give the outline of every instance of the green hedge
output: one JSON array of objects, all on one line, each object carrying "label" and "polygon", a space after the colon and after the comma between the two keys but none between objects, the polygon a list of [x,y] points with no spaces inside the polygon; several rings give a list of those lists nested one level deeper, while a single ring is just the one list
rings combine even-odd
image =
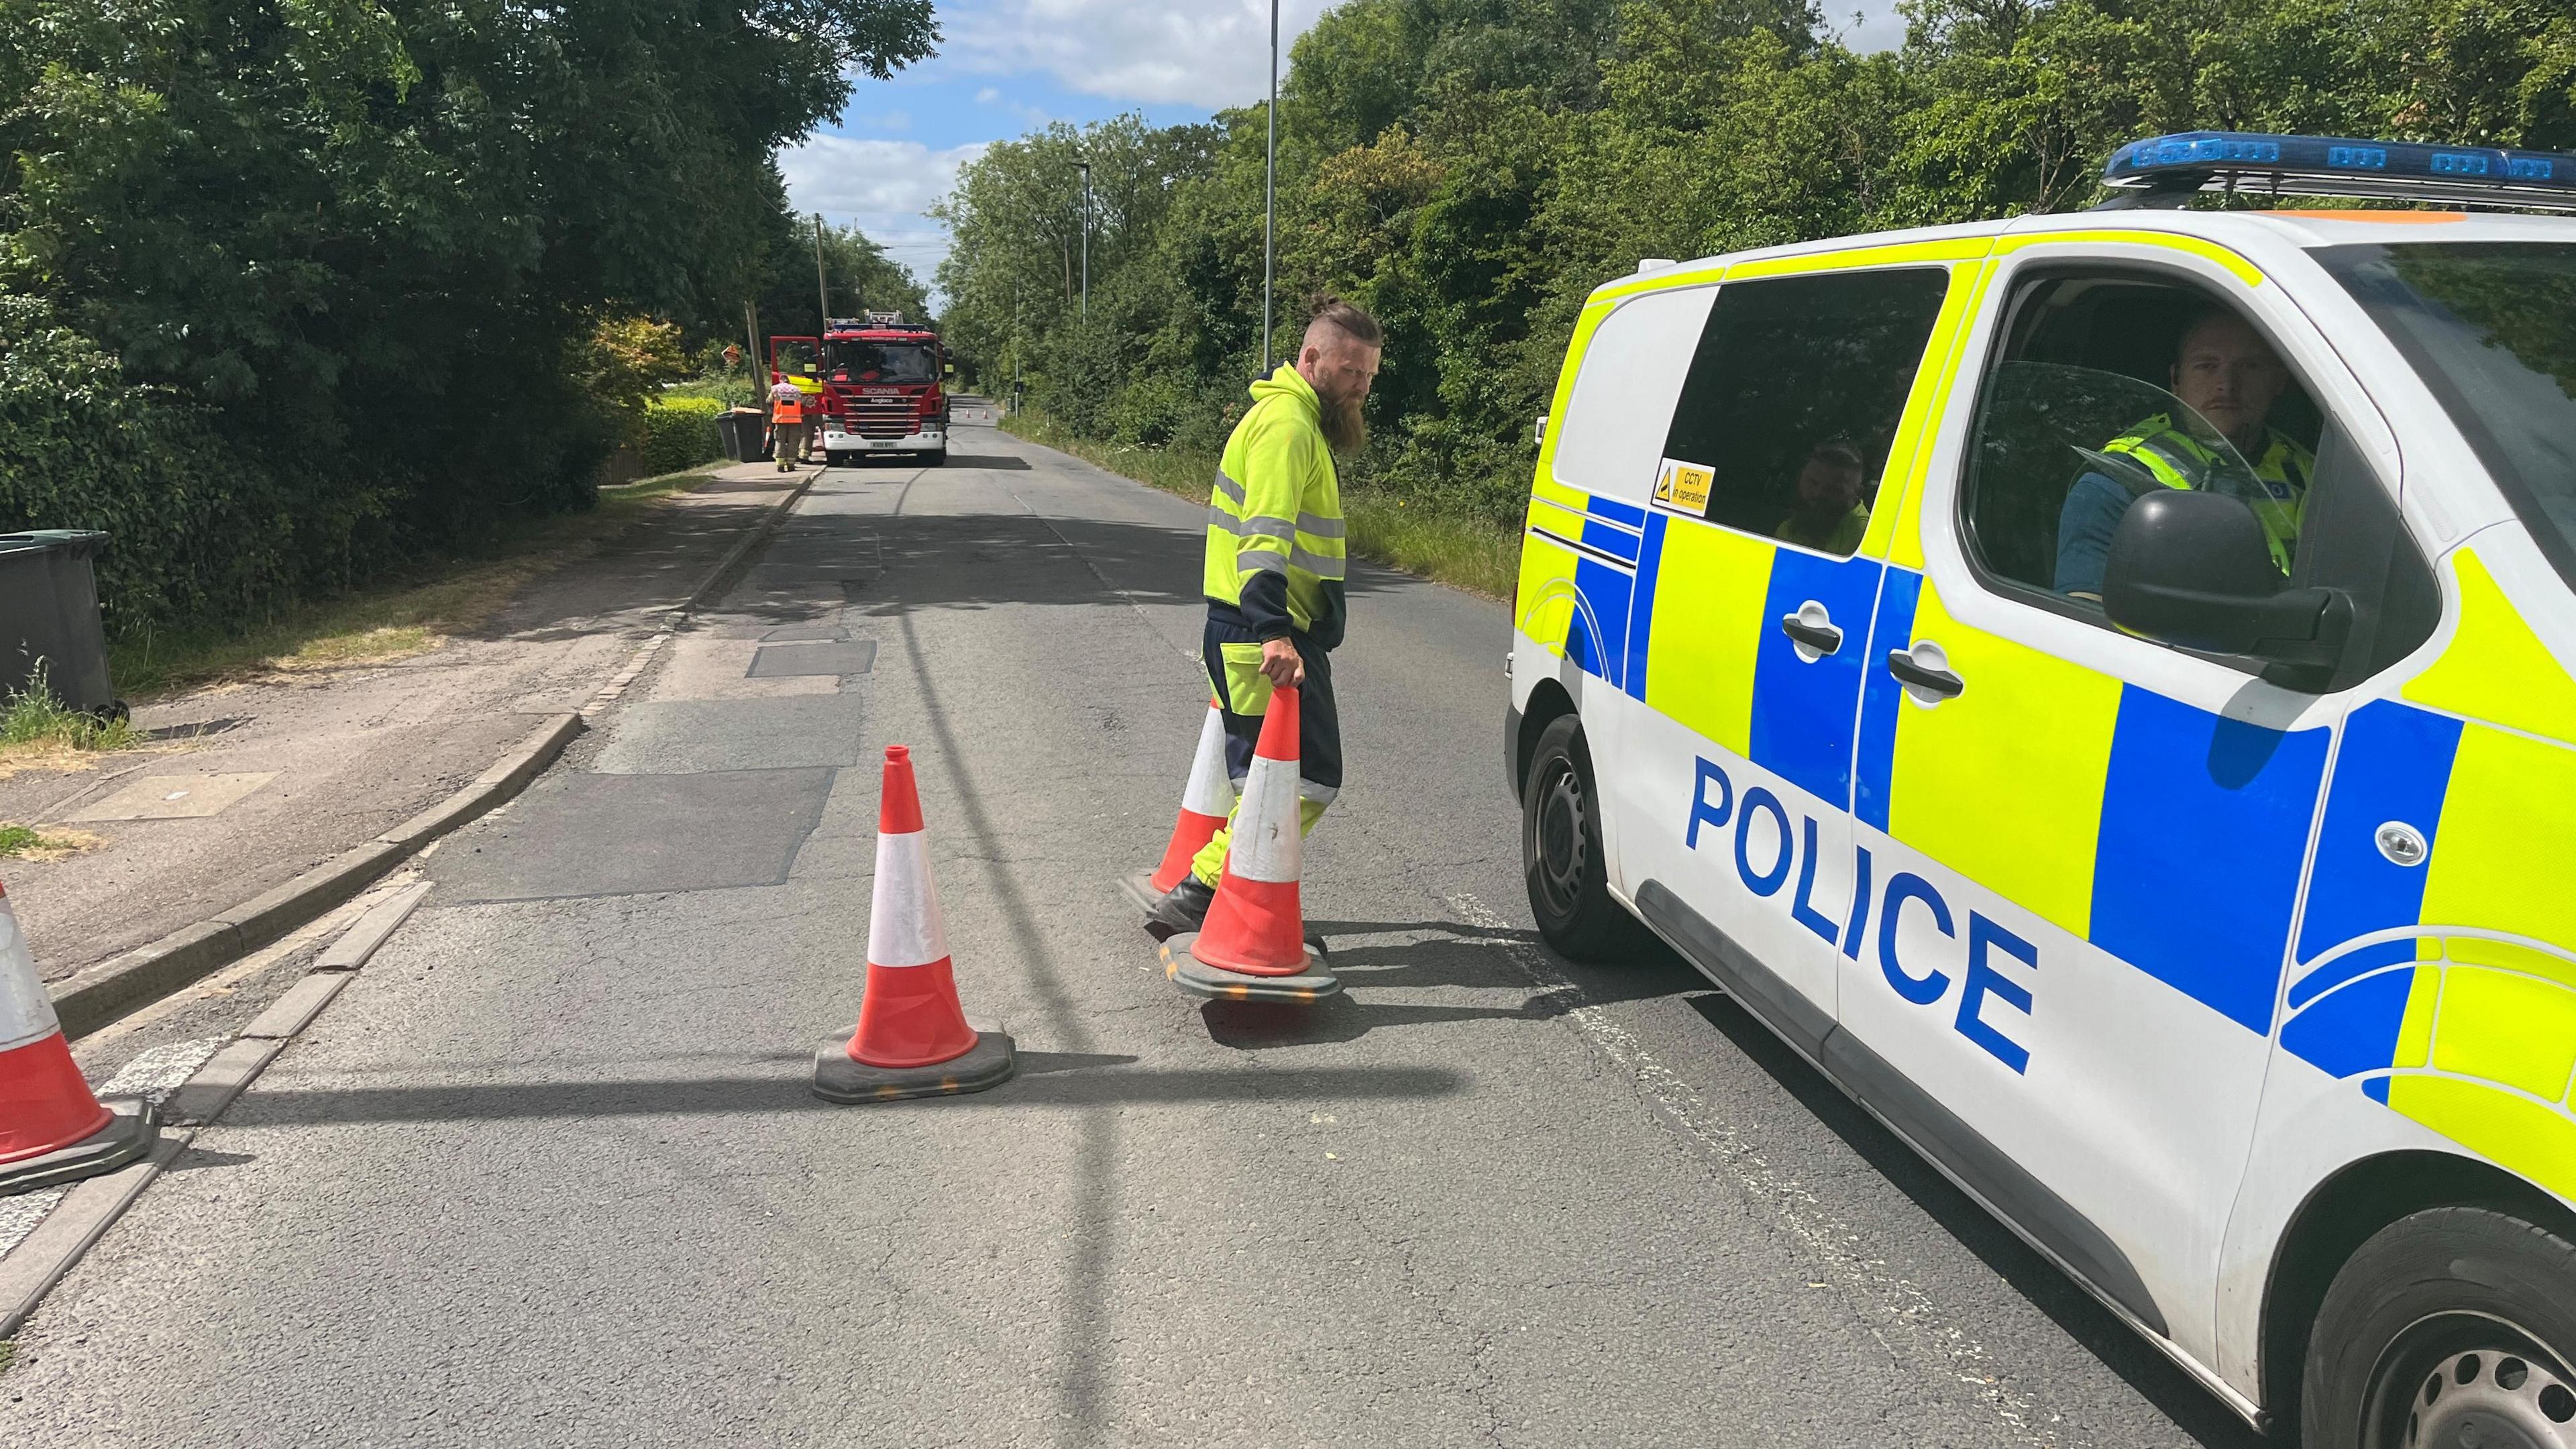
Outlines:
[{"label": "green hedge", "polygon": [[76,331],[60,326],[50,307],[38,299],[0,294],[0,531],[58,528],[105,530],[111,537],[94,561],[106,623],[113,634],[184,618],[245,616],[289,598],[301,583],[346,569],[352,532],[384,509],[382,497],[363,486],[343,490],[327,501],[297,496],[210,432],[200,411],[181,404],[164,391],[128,383],[116,358]]},{"label": "green hedge", "polygon": [[680,471],[722,458],[724,451],[715,420],[727,410],[723,403],[710,397],[659,397],[648,404],[641,452],[648,476]]}]

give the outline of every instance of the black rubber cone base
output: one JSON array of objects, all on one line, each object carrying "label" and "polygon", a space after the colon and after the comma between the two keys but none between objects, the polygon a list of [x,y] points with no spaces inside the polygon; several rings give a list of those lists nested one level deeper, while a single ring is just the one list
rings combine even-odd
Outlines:
[{"label": "black rubber cone base", "polygon": [[1014,1039],[1000,1030],[978,1030],[977,1044],[961,1056],[942,1063],[906,1068],[873,1067],[849,1057],[847,1036],[828,1040],[817,1052],[812,1090],[822,1099],[843,1104],[898,1101],[916,1098],[957,1095],[990,1089],[1009,1080],[1017,1070]]},{"label": "black rubber cone base", "polygon": [[90,1137],[45,1154],[0,1165],[0,1198],[114,1171],[146,1156],[157,1139],[157,1111],[147,1099],[121,1098],[101,1103],[114,1114],[111,1122]]},{"label": "black rubber cone base", "polygon": [[1261,976],[1215,968],[1197,960],[1190,952],[1197,933],[1183,933],[1163,941],[1159,948],[1166,975],[1185,994],[1206,1000],[1307,1004],[1341,992],[1342,982],[1329,972],[1327,961],[1312,936],[1307,939],[1306,971],[1289,976]]},{"label": "black rubber cone base", "polygon": [[[1152,871],[1140,871],[1121,878],[1118,884],[1124,896],[1141,911],[1150,912],[1159,902],[1163,893],[1154,891],[1151,885]],[[1148,931],[1155,928],[1149,924]]]}]

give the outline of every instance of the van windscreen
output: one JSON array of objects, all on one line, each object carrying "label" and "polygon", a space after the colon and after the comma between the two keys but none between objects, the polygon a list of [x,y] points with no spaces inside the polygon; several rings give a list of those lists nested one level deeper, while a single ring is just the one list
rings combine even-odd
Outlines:
[{"label": "van windscreen", "polygon": [[2576,587],[2576,244],[2515,242],[2360,245],[2322,249],[2317,256],[2372,317],[2428,385],[2560,574]]}]

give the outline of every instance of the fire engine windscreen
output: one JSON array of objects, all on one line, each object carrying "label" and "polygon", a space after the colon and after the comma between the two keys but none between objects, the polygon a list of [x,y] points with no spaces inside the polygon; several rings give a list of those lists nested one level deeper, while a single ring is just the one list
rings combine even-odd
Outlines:
[{"label": "fire engine windscreen", "polygon": [[935,381],[939,375],[934,349],[926,344],[861,340],[840,340],[825,342],[827,376],[834,382],[885,384],[915,384]]}]

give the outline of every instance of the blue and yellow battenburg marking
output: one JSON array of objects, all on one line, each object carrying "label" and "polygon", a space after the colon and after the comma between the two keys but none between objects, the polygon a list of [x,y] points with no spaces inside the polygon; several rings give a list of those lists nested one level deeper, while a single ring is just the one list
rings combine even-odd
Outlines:
[{"label": "blue and yellow battenburg marking", "polygon": [[[1702,522],[1679,496],[1647,509],[1555,483],[1543,455],[1529,511],[1519,590],[1523,633],[1720,747],[1854,812],[1855,818],[2256,1032],[2409,1118],[2563,1195],[2576,1199],[2576,901],[2553,843],[2576,816],[2576,682],[2539,641],[2471,550],[2452,555],[2463,617],[2443,656],[2391,699],[2359,707],[2339,727],[2280,731],[2226,718],[1955,622],[1925,583],[1915,536],[1925,455],[1911,441],[1957,382],[1959,324],[1991,280],[1992,266],[1961,256],[1944,318],[1936,327],[1861,556],[1838,561]],[[1895,915],[1947,906],[1929,886],[1870,885],[1864,844],[1849,921],[1812,912],[1803,879],[1794,898],[1803,924],[1856,960],[1876,933],[1891,986],[1931,984],[1895,957]],[[1954,669],[1980,685],[1936,710],[1906,710],[1894,676],[1862,665],[1924,636],[1942,639]],[[1808,664],[1770,622],[1813,598],[1847,628],[1868,619],[1868,647]],[[1814,869],[1812,839],[1762,869],[1737,859],[1750,887],[1783,898],[1793,852]],[[1726,786],[1736,826],[1775,814],[1786,847],[1791,811]],[[2232,252],[2195,240],[2108,233],[2097,239],[2204,247],[2254,286],[2263,278]],[[2389,824],[2410,828],[2425,853],[2401,863],[2376,843]],[[2012,753],[1943,748],[1944,734],[2015,741]],[[1694,845],[1716,806],[1704,771],[1689,826]],[[1585,338],[1579,336],[1555,400],[1561,415]],[[2014,1043],[1979,1042],[2018,1071]],[[2004,241],[2003,248],[2079,238],[2051,234]],[[2008,732],[1979,712],[2019,709]]]},{"label": "blue and yellow battenburg marking", "polygon": [[[2460,626],[2439,660],[2402,689],[2403,699],[2376,701],[2351,715],[2339,750],[2281,1035],[2283,1047],[2326,1072],[2356,1081],[2371,1098],[2563,1195],[2576,1197],[2576,898],[2555,845],[2576,813],[2576,682],[2551,658],[2470,550],[2452,558],[2462,601]],[[2418,855],[2393,857],[2377,844],[2390,826],[2412,833]]]}]

